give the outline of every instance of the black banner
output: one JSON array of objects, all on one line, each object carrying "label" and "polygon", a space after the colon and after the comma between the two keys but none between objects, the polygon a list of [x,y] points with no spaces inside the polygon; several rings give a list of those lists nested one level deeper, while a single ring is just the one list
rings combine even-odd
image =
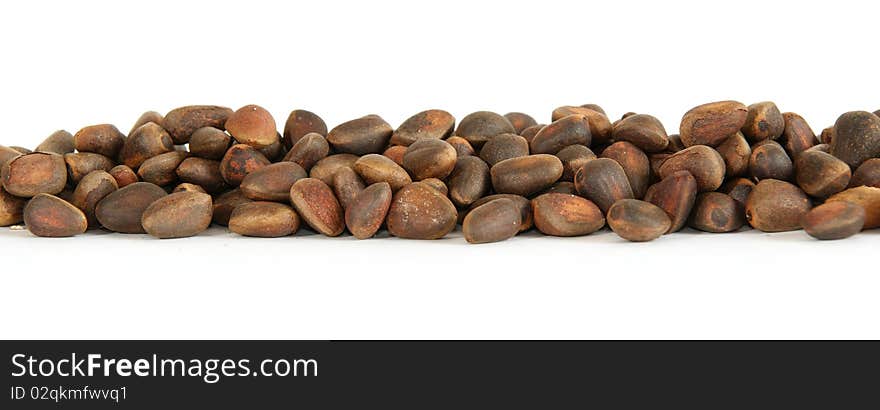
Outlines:
[{"label": "black banner", "polygon": [[621,408],[701,407],[784,408],[805,405],[832,408],[860,408],[872,403],[876,409],[880,387],[880,344],[873,342],[582,342],[300,341],[0,341],[4,361],[4,409],[54,408],[208,408],[303,408],[307,409],[386,408],[567,408],[594,406]]}]

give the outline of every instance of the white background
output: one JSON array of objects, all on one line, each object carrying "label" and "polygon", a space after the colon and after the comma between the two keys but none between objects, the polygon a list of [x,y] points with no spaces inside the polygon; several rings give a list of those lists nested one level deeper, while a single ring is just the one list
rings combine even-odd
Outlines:
[{"label": "white background", "polygon": [[[187,104],[262,105],[274,114],[280,130],[290,110],[301,107],[316,112],[330,124],[377,112],[394,125],[422,109],[444,108],[459,118],[475,110],[524,111],[547,123],[552,108],[568,104],[599,103],[613,119],[628,111],[654,114],[674,134],[684,111],[701,103],[725,99],[750,103],[767,100],[805,117],[817,133],[846,111],[880,109],[877,7],[868,2],[838,1],[816,5],[743,1],[713,5],[703,2],[542,2],[284,2],[273,1],[149,2],[16,2],[5,5],[0,21],[0,144],[34,146],[54,130],[110,122],[126,132],[144,110],[166,111]],[[217,227],[197,238],[161,241],[147,237],[94,233],[70,239],[44,239],[0,228],[0,337],[9,338],[651,338],[880,338],[876,230],[837,243],[813,241],[802,232],[769,235],[753,231],[723,235],[681,233],[644,244],[625,243],[608,231],[581,238],[546,238],[533,233],[497,244],[468,247],[458,233],[445,240],[425,242],[389,238],[366,241],[306,234],[273,240],[244,239]]]}]

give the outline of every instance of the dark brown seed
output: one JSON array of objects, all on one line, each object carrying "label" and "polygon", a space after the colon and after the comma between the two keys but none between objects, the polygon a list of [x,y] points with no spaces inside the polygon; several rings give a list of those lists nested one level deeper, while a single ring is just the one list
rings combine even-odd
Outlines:
[{"label": "dark brown seed", "polygon": [[796,158],[800,153],[812,147],[818,143],[817,137],[804,119],[799,115],[791,112],[782,114],[784,121],[784,131],[782,135],[781,142],[788,153],[792,158]]},{"label": "dark brown seed", "polygon": [[749,163],[752,152],[752,150],[748,142],[745,138],[742,133],[738,132],[727,139],[717,147],[717,150],[725,162],[726,169],[725,173],[727,177],[744,176],[749,172]]},{"label": "dark brown seed", "polygon": [[563,174],[560,180],[567,181],[573,181],[575,173],[589,160],[596,159],[596,155],[587,147],[583,145],[571,145],[559,151],[556,155],[559,158],[563,165]]},{"label": "dark brown seed", "polygon": [[38,152],[46,152],[59,154],[61,155],[74,152],[75,148],[75,143],[73,135],[64,130],[59,130],[54,132],[39,144],[34,150]]},{"label": "dark brown seed", "polygon": [[204,231],[209,227],[212,220],[212,199],[210,195],[198,192],[178,192],[163,197],[155,201],[147,207],[143,213],[141,222],[144,229],[148,234],[161,239],[182,238],[196,235]]},{"label": "dark brown seed", "polygon": [[259,149],[258,150],[271,161],[274,162],[281,160],[286,153],[284,148],[280,140],[280,134],[277,134],[278,139],[270,145]]},{"label": "dark brown seed", "polygon": [[855,169],[869,158],[880,157],[880,117],[865,111],[847,112],[840,116],[834,126],[835,132],[834,137],[830,144],[830,153]]},{"label": "dark brown seed", "polygon": [[491,187],[490,169],[486,163],[478,157],[472,156],[462,156],[457,159],[456,164],[452,172],[447,179],[448,193],[450,198],[454,204],[461,207],[470,205],[479,199],[488,192]]},{"label": "dark brown seed", "polygon": [[15,158],[23,154],[12,148],[4,146],[0,146],[0,170],[8,162],[14,158]]},{"label": "dark brown seed", "polygon": [[656,118],[652,116],[644,114],[638,114],[625,118],[613,126],[612,137],[614,141],[627,141],[638,147],[646,152],[660,152],[665,150],[669,143],[667,132],[660,121]]},{"label": "dark brown seed", "polygon": [[558,236],[580,236],[592,233],[602,228],[605,223],[604,214],[593,202],[575,195],[570,195],[558,193],[547,193],[534,198],[531,202],[534,215],[534,224],[539,231],[547,235]]},{"label": "dark brown seed", "polygon": [[16,196],[28,198],[41,193],[58,194],[64,189],[67,181],[67,169],[63,158],[60,154],[36,152],[31,154],[23,155],[11,159],[5,163],[0,173],[3,188],[8,192]]},{"label": "dark brown seed", "polygon": [[298,214],[289,205],[273,202],[251,202],[242,204],[233,210],[228,222],[229,230],[240,235],[265,238],[280,237],[291,235],[299,229],[300,222]]},{"label": "dark brown seed", "polygon": [[422,139],[414,142],[409,146],[403,157],[403,168],[411,175],[413,179],[418,181],[430,178],[435,178],[444,179],[451,173],[454,168],[457,159],[457,155],[455,149],[445,141],[437,139]]},{"label": "dark brown seed", "polygon": [[234,113],[230,108],[217,106],[205,105],[195,105],[177,108],[167,113],[164,118],[164,127],[170,135],[175,144],[183,144],[188,143],[192,134],[198,129],[204,127],[212,127],[220,129],[225,129],[226,120]]},{"label": "dark brown seed", "polygon": [[820,151],[828,153],[830,153],[830,145],[828,144],[817,144],[807,149],[806,151],[817,150],[815,151]]},{"label": "dark brown seed", "polygon": [[791,180],[794,172],[794,169],[792,161],[781,145],[774,141],[770,140],[766,140],[754,146],[750,157],[749,166],[750,175],[757,180],[766,179],[775,179],[787,181]]},{"label": "dark brown seed", "polygon": [[864,225],[866,216],[865,210],[862,206],[848,202],[842,201],[829,202],[814,208],[805,214],[802,221],[803,227],[807,234],[817,239],[824,240],[831,240],[847,238],[861,231]]},{"label": "dark brown seed", "polygon": [[460,137],[454,136],[447,139],[446,141],[455,148],[458,157],[466,156],[476,154],[473,148],[468,141]]},{"label": "dark brown seed", "polygon": [[526,139],[529,145],[537,133],[547,125],[545,124],[538,124],[527,128],[520,133],[520,137],[521,136]]},{"label": "dark brown seed", "polygon": [[387,145],[393,132],[392,127],[383,119],[377,115],[369,115],[343,123],[330,130],[326,138],[329,143],[337,152],[361,155],[373,153],[381,153]]},{"label": "dark brown seed", "polygon": [[850,202],[863,207],[866,213],[864,229],[871,229],[880,228],[880,188],[862,186],[845,190],[832,196],[826,200],[826,203],[839,201]]},{"label": "dark brown seed", "polygon": [[220,162],[196,157],[190,157],[181,162],[176,171],[178,177],[181,181],[198,185],[205,189],[209,193],[218,193],[225,189],[227,186],[220,172]]},{"label": "dark brown seed", "polygon": [[653,154],[649,154],[649,159],[651,166],[652,181],[660,181],[660,168],[667,158],[668,159],[674,153],[655,153]]},{"label": "dark brown seed", "polygon": [[833,137],[835,133],[834,127],[828,127],[824,129],[823,129],[820,135],[820,142],[824,143],[825,144],[830,144],[833,139]]},{"label": "dark brown seed", "polygon": [[64,159],[67,169],[68,177],[68,181],[74,184],[79,183],[82,178],[89,173],[96,170],[108,171],[114,167],[115,163],[109,158],[101,154],[85,152],[72,153],[64,154]]},{"label": "dark brown seed", "polygon": [[412,182],[409,174],[403,168],[387,157],[377,154],[368,154],[363,156],[355,162],[353,168],[364,181],[367,184],[373,184],[379,182],[388,182],[395,192],[404,186]]},{"label": "dark brown seed", "polygon": [[272,163],[261,153],[257,149],[245,144],[236,144],[231,147],[224,156],[220,163],[220,172],[225,182],[232,186],[238,186],[245,176]]},{"label": "dark brown seed", "polygon": [[188,156],[187,152],[174,151],[158,155],[147,160],[138,168],[138,175],[141,180],[161,186],[171,185],[177,182],[178,177],[176,171],[178,167]]},{"label": "dark brown seed", "polygon": [[364,190],[366,185],[358,174],[351,168],[342,167],[335,173],[332,186],[335,194],[343,209],[347,209],[357,195]]},{"label": "dark brown seed", "polygon": [[746,201],[751,191],[755,187],[755,183],[748,179],[744,178],[736,178],[727,181],[720,189],[720,192],[728,194],[730,196],[744,207],[745,207]]},{"label": "dark brown seed", "polygon": [[307,173],[298,164],[291,162],[281,162],[268,165],[253,172],[244,177],[239,187],[242,193],[247,197],[256,201],[264,201],[287,202],[289,199],[290,189],[296,181],[307,177]]},{"label": "dark brown seed", "polygon": [[136,169],[146,160],[160,154],[173,151],[175,147],[169,134],[161,127],[154,123],[150,122],[138,128],[126,139],[119,156],[119,161],[133,169]]},{"label": "dark brown seed", "polygon": [[745,124],[749,109],[741,103],[734,101],[721,101],[698,106],[688,111],[682,118],[679,134],[684,145],[689,147],[699,145],[717,146],[742,128]]},{"label": "dark brown seed", "polygon": [[600,158],[588,162],[576,173],[574,183],[578,194],[592,201],[602,210],[604,215],[614,203],[622,199],[630,199],[634,197],[629,181],[624,170],[618,162],[609,158]]},{"label": "dark brown seed", "polygon": [[669,230],[671,223],[669,217],[662,209],[648,202],[632,199],[621,199],[613,204],[607,212],[607,221],[612,230],[621,237],[629,241],[638,242],[648,241],[658,238]]},{"label": "dark brown seed", "polygon": [[796,182],[808,195],[823,198],[844,190],[848,186],[851,176],[850,167],[842,161],[827,153],[819,151],[807,151],[800,154],[796,162]]},{"label": "dark brown seed", "polygon": [[596,104],[588,103],[589,104],[584,104],[580,106],[582,108],[586,108],[591,109],[600,113],[607,116],[607,115],[604,109],[600,106]]},{"label": "dark brown seed", "polygon": [[204,127],[196,130],[192,135],[189,144],[189,150],[194,156],[211,160],[219,160],[223,157],[230,145],[232,139],[227,133],[219,129],[211,127]]},{"label": "dark brown seed", "polygon": [[95,228],[100,225],[95,215],[95,209],[98,203],[108,195],[118,189],[118,185],[115,179],[107,171],[97,170],[86,175],[78,184],[72,195],[70,202],[84,213],[87,219],[89,227]]},{"label": "dark brown seed", "polygon": [[849,187],[865,186],[880,187],[880,158],[872,158],[862,163],[855,171],[852,175],[849,185]]},{"label": "dark brown seed", "polygon": [[499,198],[505,198],[514,202],[518,207],[520,211],[521,217],[520,232],[524,232],[532,228],[533,224],[533,217],[532,208],[530,200],[520,195],[508,194],[494,194],[483,197],[472,203],[466,212],[462,212],[459,214],[459,218],[462,222],[467,213],[486,203]]},{"label": "dark brown seed", "polygon": [[312,178],[316,178],[328,185],[332,185],[335,173],[341,168],[353,168],[355,163],[359,158],[358,156],[350,154],[334,154],[320,160],[310,169],[309,176]]},{"label": "dark brown seed", "polygon": [[36,236],[47,237],[68,237],[83,233],[87,230],[88,224],[86,217],[78,208],[64,200],[52,195],[42,193],[33,197],[26,205],[23,212],[23,219],[29,231]]},{"label": "dark brown seed", "polygon": [[325,122],[317,115],[312,112],[305,110],[293,110],[288,117],[285,126],[282,139],[286,148],[291,149],[301,138],[310,133],[316,133],[322,136],[326,136],[328,131]]},{"label": "dark brown seed", "polygon": [[291,202],[299,215],[311,228],[320,233],[332,237],[340,235],[344,230],[344,211],[329,186],[320,180],[313,178],[303,178],[294,183],[290,191]]},{"label": "dark brown seed", "polygon": [[251,104],[240,108],[230,115],[228,117],[225,123],[225,128],[234,139],[239,143],[246,144],[258,149],[268,147],[279,142],[279,137],[277,133],[276,124],[271,114],[265,109],[259,106]]},{"label": "dark brown seed", "polygon": [[503,198],[499,198],[486,203],[474,209],[465,216],[462,226],[463,235],[468,243],[476,244],[489,243],[501,241],[514,237],[519,231],[521,220],[520,210],[513,201]]},{"label": "dark brown seed", "polygon": [[780,112],[775,103],[767,101],[753,104],[748,107],[748,112],[745,122],[741,128],[743,134],[752,142],[756,142],[771,139],[776,139],[782,135],[785,127],[784,117]]},{"label": "dark brown seed", "polygon": [[726,169],[726,165],[720,154],[714,149],[705,145],[695,145],[671,155],[662,164],[659,169],[659,176],[663,178],[676,172],[682,170],[689,171],[694,177],[701,192],[713,191],[720,187],[724,180]]},{"label": "dark brown seed", "polygon": [[120,132],[116,127],[110,124],[101,124],[85,127],[78,131],[74,136],[75,149],[80,152],[88,152],[97,153],[115,159],[125,142],[125,135]]},{"label": "dark brown seed", "polygon": [[618,141],[607,147],[602,153],[601,157],[613,159],[619,163],[624,170],[635,198],[639,199],[643,198],[651,178],[651,171],[650,162],[646,154],[638,146],[626,141]]},{"label": "dark brown seed", "polygon": [[736,231],[742,227],[745,223],[744,207],[728,195],[720,192],[707,192],[699,195],[696,200],[689,222],[689,226],[702,231],[716,233],[723,233]]},{"label": "dark brown seed", "polygon": [[798,187],[788,182],[772,179],[766,179],[760,181],[752,190],[746,201],[746,218],[750,225],[756,229],[766,232],[778,232],[796,230],[801,228],[801,220],[804,214],[810,210],[811,204],[806,194]]},{"label": "dark brown seed", "polygon": [[95,214],[98,221],[103,227],[114,232],[127,233],[146,233],[141,223],[141,218],[147,207],[155,201],[167,195],[165,191],[157,185],[146,182],[137,182],[112,192],[99,201],[96,207]]},{"label": "dark brown seed", "polygon": [[366,239],[374,236],[384,222],[390,206],[392,198],[392,191],[390,185],[386,182],[380,182],[371,185],[360,192],[353,199],[345,211],[345,222],[348,229],[357,239]]},{"label": "dark brown seed", "polygon": [[670,219],[671,223],[668,233],[676,232],[684,227],[692,211],[696,198],[698,189],[695,178],[687,171],[678,171],[668,176],[649,188],[645,196],[645,201],[649,202],[659,207],[664,210]]},{"label": "dark brown seed", "polygon": [[135,172],[129,167],[125,165],[117,165],[108,171],[115,179],[119,188],[126,186],[139,181],[139,178]]},{"label": "dark brown seed", "polygon": [[440,239],[454,229],[457,219],[457,210],[451,201],[435,189],[423,183],[412,183],[398,190],[394,195],[387,216],[386,222],[389,233],[397,237],[412,239]]},{"label": "dark brown seed", "polygon": [[613,126],[606,114],[602,111],[595,109],[588,104],[587,107],[583,107],[565,106],[554,109],[551,116],[552,122],[569,115],[576,114],[582,115],[587,118],[589,125],[592,143],[597,144],[603,144],[611,141]]},{"label": "dark brown seed", "polygon": [[421,112],[412,116],[403,122],[393,133],[390,139],[390,143],[394,145],[408,146],[420,139],[444,139],[450,136],[455,126],[455,119],[449,112],[434,109]]},{"label": "dark brown seed", "polygon": [[0,227],[4,227],[21,223],[23,220],[23,210],[26,204],[27,200],[10,194],[0,187]]},{"label": "dark brown seed", "polygon": [[224,226],[228,225],[232,212],[240,205],[252,202],[254,202],[244,196],[239,189],[233,189],[222,194],[216,197],[213,202],[213,222]]},{"label": "dark brown seed", "polygon": [[591,142],[591,136],[588,120],[585,116],[574,114],[555,121],[541,129],[530,142],[530,152],[533,154],[555,154],[565,147],[576,144],[589,146]]},{"label": "dark brown seed", "polygon": [[496,164],[490,168],[492,185],[497,193],[507,193],[528,196],[542,191],[548,188],[562,176],[563,168],[561,161],[555,155],[543,154],[536,154],[522,157],[507,159]]},{"label": "dark brown seed", "polygon": [[522,131],[529,127],[536,125],[537,123],[535,119],[527,114],[519,112],[511,112],[504,115],[505,119],[506,117],[514,127],[516,134],[521,134]]},{"label": "dark brown seed", "polygon": [[428,178],[418,182],[424,183],[432,187],[437,190],[444,195],[448,195],[448,188],[445,183],[441,180],[436,178]]},{"label": "dark brown seed", "polygon": [[12,146],[8,148],[10,148],[18,152],[23,155],[32,153],[33,151],[29,149],[23,147],[17,146]]},{"label": "dark brown seed", "polygon": [[682,150],[686,148],[682,142],[679,134],[673,134],[668,136],[669,143],[665,151],[669,153],[674,153]]},{"label": "dark brown seed", "polygon": [[398,146],[392,146],[386,149],[382,154],[382,155],[387,157],[403,168],[403,158],[406,153],[408,147],[404,146]]},{"label": "dark brown seed", "polygon": [[173,189],[171,193],[184,192],[193,192],[208,193],[204,188],[198,185],[184,182],[179,184]]},{"label": "dark brown seed", "polygon": [[135,122],[130,130],[129,135],[133,133],[136,129],[142,126],[147,123],[152,122],[160,126],[164,126],[164,116],[158,112],[152,111],[147,111],[142,114]]},{"label": "dark brown seed", "polygon": [[501,134],[489,138],[480,151],[479,156],[490,166],[507,159],[526,156],[529,155],[529,142],[524,138],[515,134]]},{"label": "dark brown seed", "polygon": [[468,141],[473,148],[480,149],[489,138],[498,135],[506,133],[515,133],[515,129],[508,119],[496,113],[485,111],[479,111],[470,114],[463,118],[456,129],[453,135],[461,137]]},{"label": "dark brown seed", "polygon": [[283,160],[296,163],[301,166],[304,170],[309,171],[317,162],[326,157],[329,153],[329,144],[321,134],[315,133],[310,133],[299,138],[286,155]]}]

